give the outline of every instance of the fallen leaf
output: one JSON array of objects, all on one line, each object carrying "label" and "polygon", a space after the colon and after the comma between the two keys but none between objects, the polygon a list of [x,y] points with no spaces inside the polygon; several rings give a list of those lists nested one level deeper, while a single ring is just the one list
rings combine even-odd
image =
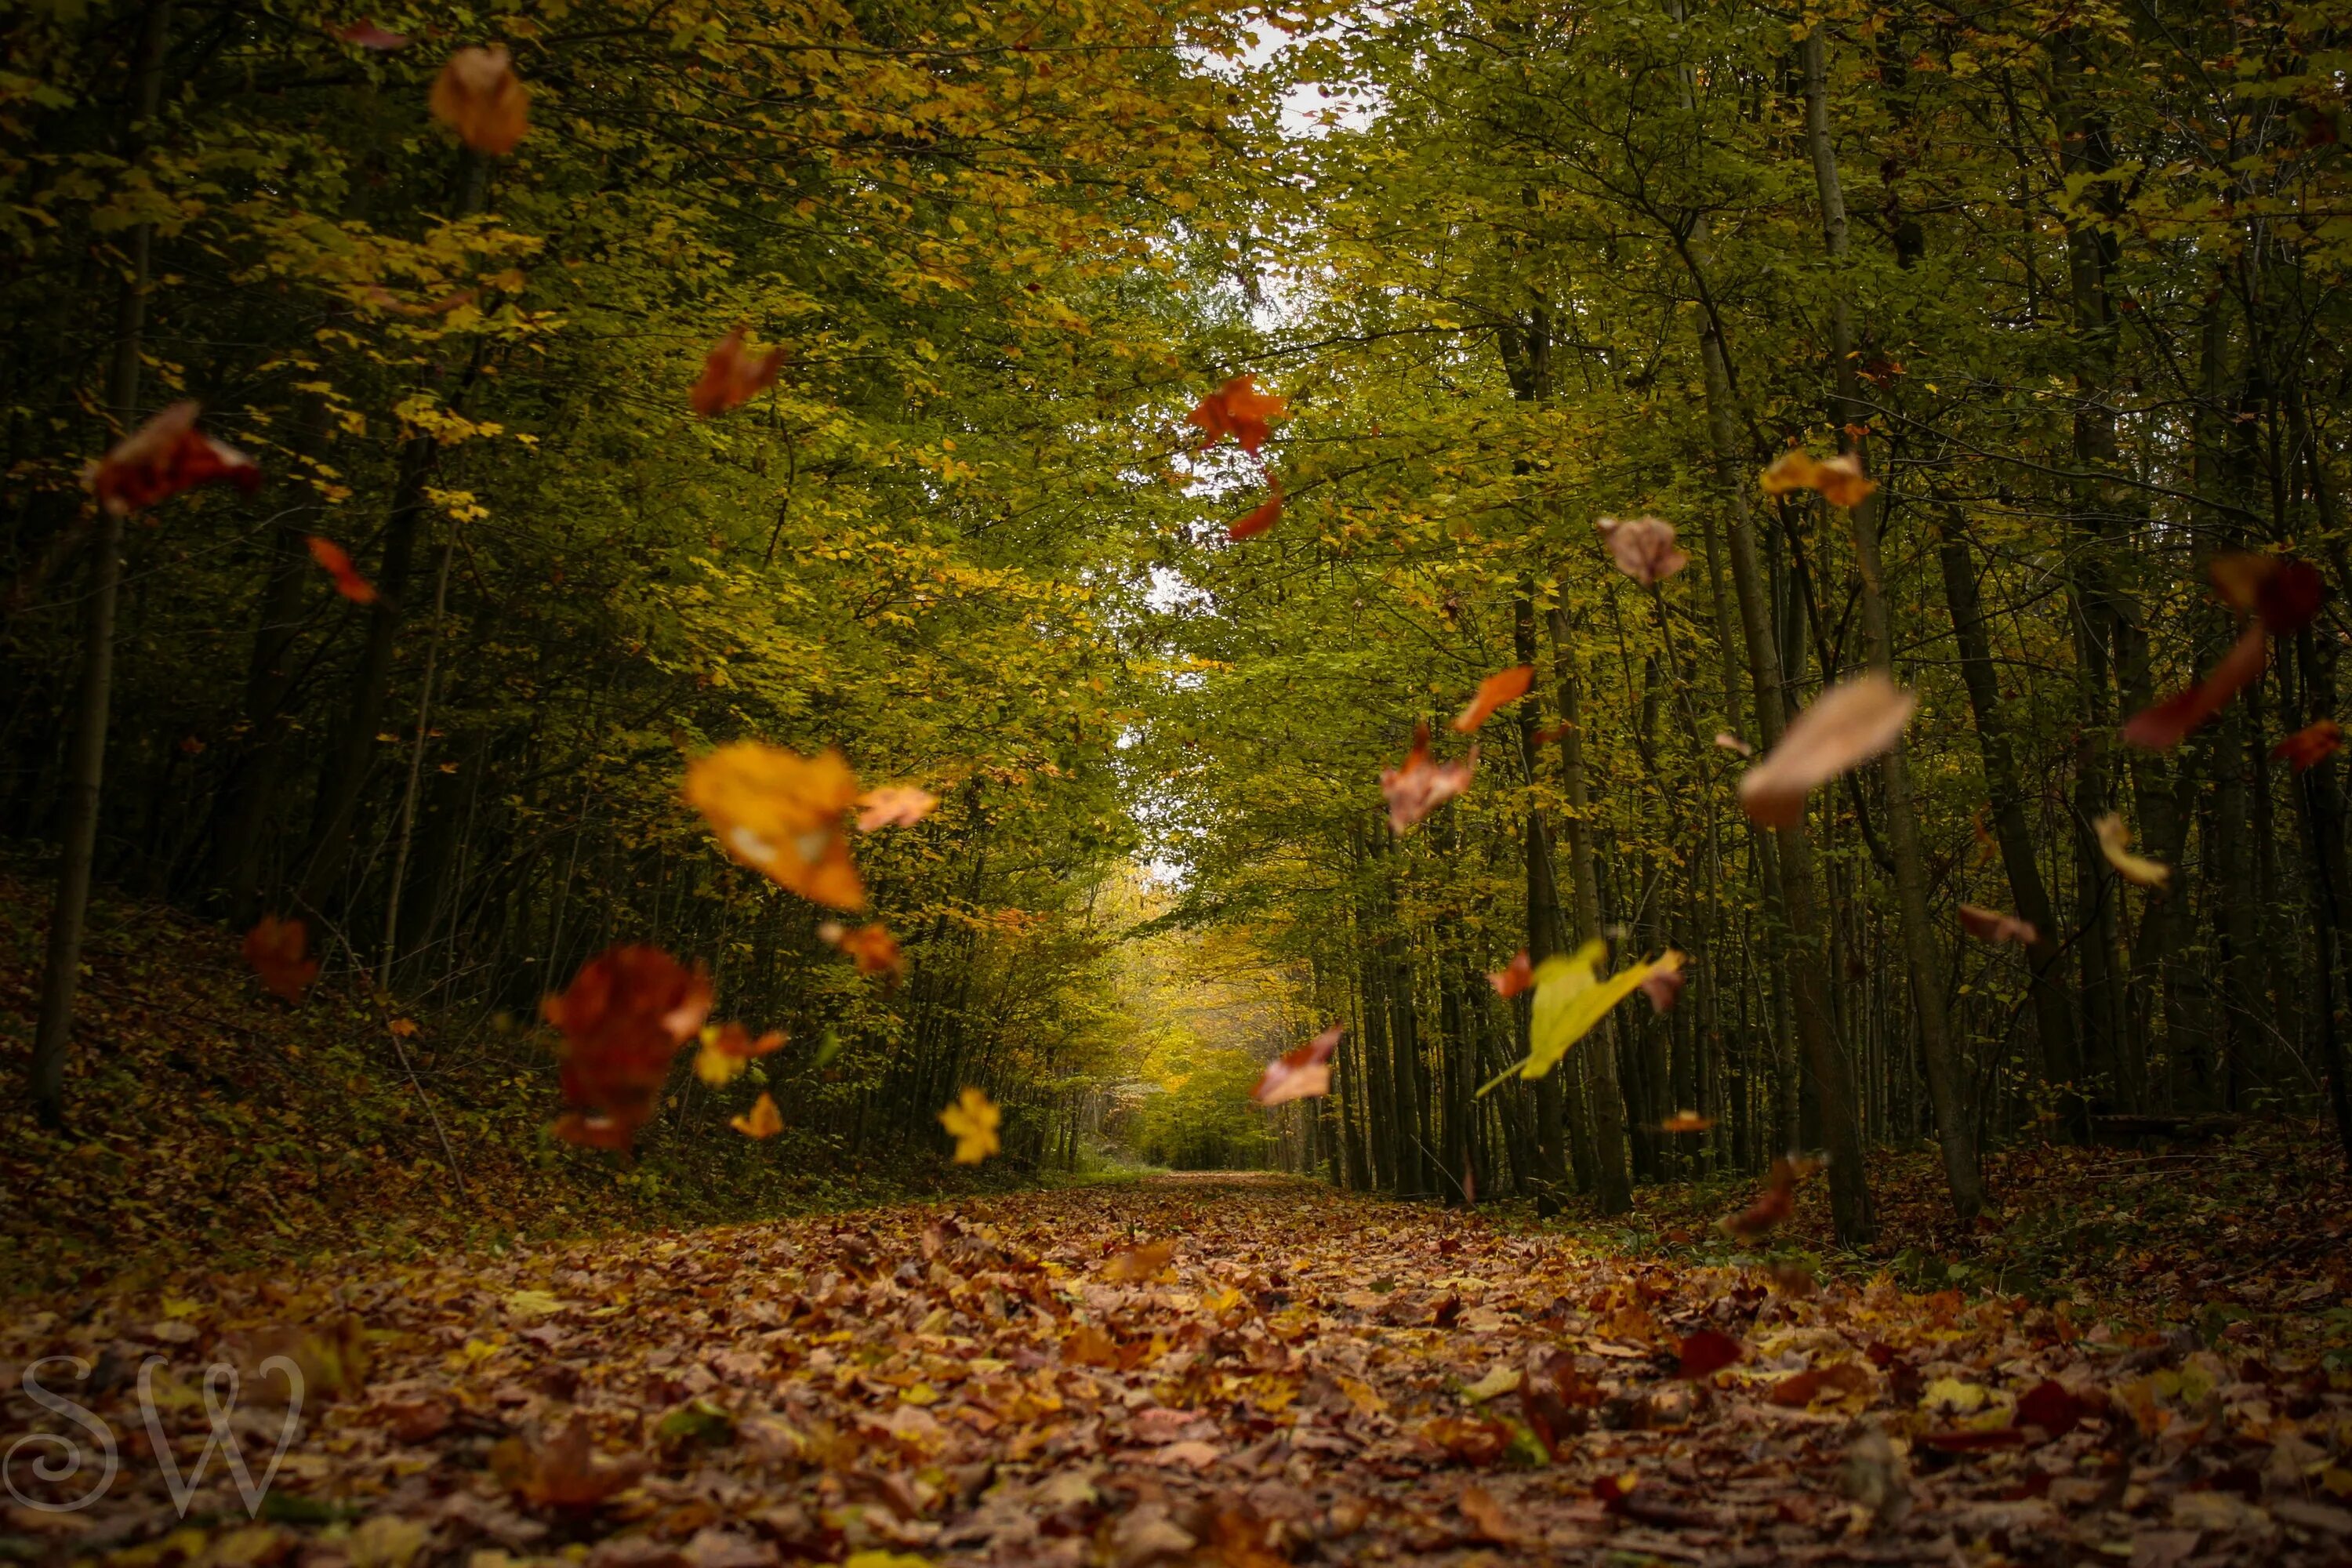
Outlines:
[{"label": "fallen leaf", "polygon": [[534,1444],[519,1437],[509,1437],[492,1448],[490,1466],[499,1480],[537,1505],[574,1510],[593,1508],[634,1484],[648,1466],[638,1457],[607,1463],[598,1456],[584,1417],[575,1415],[566,1427],[551,1439]]},{"label": "fallen leaf", "polygon": [[1678,1352],[1677,1377],[1688,1380],[1703,1380],[1720,1369],[1737,1363],[1743,1352],[1738,1341],[1717,1331],[1703,1329],[1682,1341]]},{"label": "fallen leaf", "polygon": [[1531,666],[1521,665],[1490,675],[1482,680],[1472,701],[1450,724],[1456,732],[1468,733],[1477,730],[1501,707],[1522,697],[1528,689],[1533,672]]},{"label": "fallen leaf", "polygon": [[1783,452],[1759,478],[1765,493],[1777,496],[1805,488],[1814,489],[1832,504],[1851,510],[1878,488],[1877,482],[1864,476],[1857,459],[1849,454],[1817,460],[1801,447]]},{"label": "fallen leaf", "polygon": [[1981,941],[1997,943],[2012,942],[2030,945],[2039,940],[2039,931],[2032,923],[2012,915],[1963,903],[1958,906],[1958,917],[1964,931]]},{"label": "fallen leaf", "polygon": [[346,598],[362,605],[373,604],[379,595],[375,587],[358,572],[347,552],[335,542],[320,536],[310,536],[307,542],[309,552],[315,562],[330,574],[337,592]]},{"label": "fallen leaf", "polygon": [[811,758],[758,742],[740,742],[719,749],[688,764],[684,789],[685,798],[703,813],[729,853],[788,889],[820,902],[853,911],[863,908],[866,900],[842,827],[842,816],[859,795],[855,777],[838,752],[829,750]]},{"label": "fallen leaf", "polygon": [[749,1112],[730,1118],[730,1126],[755,1140],[763,1140],[782,1131],[784,1125],[779,1110],[771,1094],[763,1091],[758,1098]]},{"label": "fallen leaf", "polygon": [[1738,788],[1742,808],[1754,822],[1771,827],[1791,827],[1802,820],[1806,795],[1816,786],[1895,746],[1916,704],[1913,694],[1874,671],[1827,690],[1791,722],[1769,754],[1742,774]]},{"label": "fallen leaf", "polygon": [[242,944],[243,956],[268,989],[289,1003],[297,1003],[321,970],[320,961],[306,958],[307,929],[301,921],[265,915],[247,932]]},{"label": "fallen leaf", "polygon": [[501,45],[458,49],[451,56],[431,89],[429,106],[434,117],[451,128],[467,146],[484,153],[501,155],[511,152],[528,132],[529,90],[513,68],[508,50]]},{"label": "fallen leaf", "polygon": [[1645,586],[1652,586],[1681,572],[1689,563],[1689,557],[1676,547],[1676,530],[1656,517],[1644,516],[1630,520],[1601,519],[1595,524],[1618,570]]},{"label": "fallen leaf", "polygon": [[916,786],[887,786],[869,791],[857,797],[859,831],[870,833],[887,826],[912,826],[929,816],[939,805],[939,797]]},{"label": "fallen leaf", "polygon": [[226,479],[248,494],[259,487],[262,476],[258,466],[247,456],[194,429],[200,408],[194,401],[181,401],[165,407],[88,467],[82,482],[107,512],[126,517],[197,485]]},{"label": "fallen leaf", "polygon": [[2163,863],[2131,853],[2128,849],[2129,835],[2120,816],[2109,812],[2096,820],[2094,826],[2098,843],[2107,862],[2126,880],[2141,887],[2164,887],[2168,881],[2171,868]]},{"label": "fallen leaf", "polygon": [[977,1163],[1001,1150],[998,1130],[1002,1121],[1002,1111],[979,1089],[968,1087],[962,1090],[960,1100],[940,1111],[939,1121],[957,1142],[953,1161],[958,1163]]},{"label": "fallen leaf", "polygon": [[2343,731],[2334,720],[2323,719],[2282,739],[2270,753],[2271,759],[2289,762],[2295,773],[2301,773],[2336,752],[2342,746]]},{"label": "fallen leaf", "polygon": [[1498,995],[1505,999],[1515,997],[1528,989],[1533,983],[1534,973],[1529,955],[1526,949],[1520,949],[1503,970],[1489,973],[1487,976],[1490,984]]},{"label": "fallen leaf", "polygon": [[2017,1398],[2014,1415],[2019,1424],[2041,1428],[2052,1439],[2063,1437],[2078,1426],[2088,1411],[2082,1399],[2054,1380],[2043,1380]]},{"label": "fallen leaf", "polygon": [[1465,1489],[1459,1502],[1460,1510],[1480,1538],[1499,1545],[1516,1545],[1522,1540],[1522,1533],[1496,1500],[1481,1487],[1474,1484]]},{"label": "fallen leaf", "polygon": [[1118,1283],[1140,1283],[1156,1276],[1172,1259],[1175,1250],[1174,1242],[1161,1241],[1141,1245],[1118,1253],[1105,1264],[1102,1272],[1107,1280]]},{"label": "fallen leaf", "polygon": [[1301,1099],[1320,1097],[1328,1093],[1330,1079],[1329,1059],[1344,1033],[1344,1026],[1336,1023],[1318,1035],[1268,1064],[1251,1095],[1261,1105],[1273,1106]]},{"label": "fallen leaf", "polygon": [[1389,820],[1392,833],[1402,835],[1443,804],[1467,791],[1475,774],[1479,750],[1475,746],[1462,762],[1438,764],[1431,752],[1429,727],[1424,723],[1416,727],[1412,746],[1401,767],[1382,772],[1380,785],[1389,806]]},{"label": "fallen leaf", "polygon": [[1204,396],[1187,416],[1187,422],[1206,431],[1210,447],[1224,437],[1231,436],[1245,452],[1256,455],[1269,437],[1271,422],[1286,416],[1286,405],[1280,396],[1257,391],[1253,375],[1242,374],[1228,380],[1218,391]]},{"label": "fallen leaf", "polygon": [[780,347],[757,354],[747,348],[747,329],[738,325],[708,352],[700,374],[689,391],[688,405],[696,415],[708,418],[739,406],[775,383],[784,361],[784,351]]},{"label": "fallen leaf", "polygon": [[1442,1416],[1424,1425],[1419,1432],[1423,1440],[1456,1461],[1483,1466],[1497,1463],[1511,1446],[1512,1431],[1505,1423],[1475,1417]]}]

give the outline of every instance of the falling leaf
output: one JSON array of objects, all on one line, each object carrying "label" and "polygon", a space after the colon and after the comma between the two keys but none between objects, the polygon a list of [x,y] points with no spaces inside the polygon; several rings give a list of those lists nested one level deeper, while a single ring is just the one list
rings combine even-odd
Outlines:
[{"label": "falling leaf", "polygon": [[730,1125],[737,1131],[755,1140],[763,1140],[782,1131],[784,1123],[771,1094],[763,1091],[755,1101],[748,1114],[736,1115],[730,1119]]},{"label": "falling leaf", "polygon": [[2168,885],[2171,868],[2163,863],[2131,853],[2128,849],[2129,837],[2121,816],[2110,812],[2097,819],[2094,825],[2097,841],[2107,862],[2126,880],[2140,887],[2157,888]]},{"label": "falling leaf", "polygon": [[2343,741],[2343,731],[2334,720],[2323,719],[2284,738],[2270,752],[2271,759],[2289,762],[2295,773],[2301,773],[2339,750]]},{"label": "falling leaf", "polygon": [[343,42],[365,48],[381,51],[394,51],[406,47],[411,41],[409,36],[383,29],[371,18],[362,17],[357,21],[334,30],[332,36]]},{"label": "falling leaf", "polygon": [[1003,1113],[979,1089],[968,1087],[962,1090],[960,1100],[940,1112],[940,1121],[956,1142],[954,1163],[976,1163],[1001,1150],[998,1131]]},{"label": "falling leaf", "polygon": [[499,156],[512,151],[527,132],[529,91],[513,68],[508,50],[502,45],[458,49],[450,57],[431,89],[429,106],[435,118],[450,127],[469,148]]},{"label": "falling leaf", "polygon": [[1713,1119],[1705,1116],[1695,1110],[1683,1110],[1659,1124],[1658,1131],[1668,1134],[1692,1134],[1702,1133],[1709,1130],[1716,1124]]},{"label": "falling leaf", "polygon": [[818,901],[853,911],[865,907],[865,892],[850,856],[841,818],[859,795],[854,775],[838,752],[829,750],[811,758],[753,741],[726,746],[688,764],[684,791],[686,799],[702,812],[730,853],[786,888]]},{"label": "falling leaf", "polygon": [[701,1081],[715,1087],[726,1084],[738,1075],[755,1058],[771,1054],[787,1043],[783,1032],[772,1029],[754,1038],[740,1022],[716,1026],[706,1025],[699,1032],[700,1047],[695,1060],[695,1071]]},{"label": "falling leaf", "polygon": [[912,826],[929,816],[939,804],[939,797],[916,786],[887,786],[871,790],[857,797],[859,831],[872,833],[887,826]]},{"label": "falling leaf", "polygon": [[1498,996],[1507,999],[1515,997],[1528,989],[1533,983],[1533,969],[1528,951],[1521,948],[1503,970],[1489,973],[1487,978]]},{"label": "falling leaf", "polygon": [[1802,820],[1806,796],[1812,788],[1894,747],[1916,707],[1914,695],[1874,671],[1827,690],[1790,723],[1773,751],[1742,775],[1738,789],[1744,812],[1760,826],[1790,828]]},{"label": "falling leaf", "polygon": [[1532,666],[1521,665],[1490,675],[1482,680],[1472,701],[1450,724],[1456,732],[1468,733],[1476,731],[1501,707],[1518,699],[1527,692],[1532,679]]},{"label": "falling leaf", "polygon": [[626,1146],[634,1131],[651,1118],[672,1059],[682,1044],[699,1034],[712,1004],[709,976],[699,964],[688,969],[657,948],[639,944],[612,947],[583,964],[565,992],[544,998],[541,1015],[563,1035],[562,1086],[566,1103],[591,1115],[559,1124],[558,1136],[596,1146]]},{"label": "falling leaf", "polygon": [[1864,476],[1856,458],[1847,454],[1817,460],[1801,447],[1785,451],[1759,478],[1765,493],[1777,496],[1805,488],[1814,489],[1833,506],[1853,509],[1878,488],[1877,482]]},{"label": "falling leaf", "polygon": [[702,371],[689,393],[689,405],[698,416],[708,417],[733,409],[775,383],[785,357],[782,347],[756,354],[746,349],[747,330],[740,325],[721,339],[709,351]]},{"label": "falling leaf", "polygon": [[1278,480],[1268,475],[1269,496],[1265,500],[1228,526],[1227,536],[1230,541],[1242,541],[1265,533],[1276,524],[1281,519],[1284,497]]},{"label": "falling leaf", "polygon": [[813,1068],[822,1068],[829,1065],[840,1053],[845,1046],[836,1030],[828,1026],[821,1037],[816,1052],[813,1056],[811,1064]]},{"label": "falling leaf", "polygon": [[200,408],[194,401],[181,401],[165,407],[87,468],[83,483],[107,512],[126,517],[197,485],[226,479],[248,494],[261,484],[259,467],[247,456],[194,429]]},{"label": "falling leaf", "polygon": [[320,961],[306,958],[307,930],[302,921],[265,915],[247,933],[241,945],[244,958],[268,989],[288,1002],[296,1004],[320,971]]},{"label": "falling leaf", "polygon": [[1330,1058],[1344,1032],[1343,1025],[1334,1024],[1318,1036],[1268,1064],[1251,1095],[1261,1105],[1273,1106],[1301,1099],[1320,1097],[1328,1093],[1330,1079]]},{"label": "falling leaf", "polygon": [[1682,1341],[1679,1349],[1676,1376],[1688,1380],[1701,1380],[1724,1368],[1736,1363],[1741,1358],[1742,1349],[1738,1341],[1717,1331],[1702,1329]]},{"label": "falling leaf", "polygon": [[2149,749],[2167,749],[2178,744],[2186,735],[2221,712],[2236,695],[2261,679],[2267,660],[2267,632],[2258,621],[2249,625],[2214,669],[2202,680],[2140,711],[2123,726],[2121,733],[2126,742]]},{"label": "falling leaf", "polygon": [[1752,758],[1754,753],[1753,747],[1746,741],[1727,731],[1718,731],[1712,743],[1719,748],[1732,752],[1744,758]]},{"label": "falling leaf", "polygon": [[1640,984],[1640,988],[1656,1013],[1662,1014],[1672,1011],[1688,977],[1685,970],[1685,955],[1678,950],[1668,949],[1654,962],[1650,973]]},{"label": "falling leaf", "polygon": [[519,1437],[506,1438],[490,1454],[490,1468],[501,1481],[536,1505],[575,1510],[593,1508],[635,1483],[648,1467],[646,1460],[635,1458],[608,1463],[597,1456],[585,1417],[575,1414],[567,1426],[551,1439],[535,1445]]},{"label": "falling leaf", "polygon": [[1571,1047],[1590,1033],[1614,1006],[1658,972],[1664,959],[1631,964],[1603,981],[1598,972],[1606,956],[1606,944],[1597,939],[1588,942],[1572,955],[1549,957],[1533,972],[1535,996],[1531,1014],[1529,1055],[1480,1089],[1482,1098],[1515,1072],[1523,1079],[1535,1079],[1550,1071]]},{"label": "falling leaf", "polygon": [[1722,1229],[1736,1238],[1745,1241],[1757,1239],[1794,1214],[1794,1192],[1801,1182],[1822,1167],[1822,1162],[1803,1156],[1790,1155],[1776,1159],[1768,1170],[1765,1189],[1747,1210],[1719,1221]]},{"label": "falling leaf", "polygon": [[388,1031],[394,1036],[404,1039],[414,1037],[418,1032],[419,1026],[414,1020],[404,1017],[395,1017],[387,1021],[386,1026]]},{"label": "falling leaf", "polygon": [[1141,1245],[1119,1253],[1109,1259],[1103,1268],[1103,1278],[1114,1283],[1141,1283],[1158,1275],[1174,1256],[1175,1244],[1170,1240]]},{"label": "falling leaf", "polygon": [[1645,516],[1629,520],[1601,519],[1595,524],[1618,570],[1645,586],[1653,586],[1680,573],[1689,563],[1688,555],[1676,547],[1676,531],[1674,526],[1654,517]]},{"label": "falling leaf", "polygon": [[1963,929],[1977,939],[1994,943],[2012,942],[2030,945],[2039,941],[2039,931],[2033,924],[2012,915],[1963,903],[1957,909]]},{"label": "falling leaf", "polygon": [[2272,635],[2286,635],[2313,622],[2325,601],[2325,583],[2315,566],[2292,557],[2242,553],[2219,555],[2209,565],[2209,574],[2220,596],[2235,610],[2253,616]]},{"label": "falling leaf", "polygon": [[1271,422],[1286,416],[1286,403],[1277,395],[1257,392],[1253,375],[1244,374],[1230,379],[1216,392],[1206,396],[1188,414],[1187,422],[1206,431],[1210,447],[1229,435],[1248,453],[1256,455],[1269,437]]},{"label": "falling leaf", "polygon": [[1430,731],[1425,722],[1416,727],[1412,746],[1401,767],[1383,771],[1380,785],[1389,806],[1389,822],[1393,833],[1402,835],[1444,803],[1467,791],[1475,774],[1478,754],[1475,745],[1462,762],[1438,764],[1430,750]]},{"label": "falling leaf", "polygon": [[331,575],[337,592],[346,598],[361,605],[373,604],[378,596],[377,590],[354,566],[349,554],[338,543],[320,536],[309,536],[308,550],[314,561]]},{"label": "falling leaf", "polygon": [[904,973],[904,961],[895,938],[886,926],[877,921],[851,931],[838,922],[825,921],[817,928],[819,936],[852,958],[860,974],[885,973],[895,977]]}]

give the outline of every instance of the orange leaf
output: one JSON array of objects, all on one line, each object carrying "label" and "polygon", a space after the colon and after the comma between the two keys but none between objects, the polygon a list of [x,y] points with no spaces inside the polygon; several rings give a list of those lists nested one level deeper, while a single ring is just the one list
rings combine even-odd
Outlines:
[{"label": "orange leaf", "polygon": [[1344,1026],[1336,1023],[1313,1038],[1268,1064],[1251,1095],[1261,1105],[1273,1106],[1301,1099],[1321,1097],[1328,1093],[1330,1079],[1329,1060],[1344,1032]]},{"label": "orange leaf", "polygon": [[1438,764],[1430,751],[1430,732],[1425,722],[1416,727],[1412,747],[1401,767],[1383,771],[1379,783],[1389,807],[1389,820],[1392,832],[1402,835],[1439,805],[1466,791],[1475,774],[1478,753],[1475,746],[1462,762]]},{"label": "orange leaf", "polygon": [[1658,1131],[1669,1134],[1698,1134],[1710,1130],[1715,1124],[1714,1120],[1691,1110],[1683,1110],[1658,1125]]},{"label": "orange leaf", "polygon": [[2010,942],[2030,944],[2039,941],[2039,931],[2033,924],[2012,915],[1963,903],[1958,909],[1960,922],[1969,934],[1985,942],[1997,943]]},{"label": "orange leaf", "polygon": [[1755,1240],[1793,1215],[1794,1190],[1802,1179],[1821,1168],[1821,1163],[1803,1156],[1791,1155],[1775,1159],[1768,1173],[1765,1190],[1748,1209],[1738,1215],[1725,1217],[1719,1224],[1726,1232],[1740,1240]]},{"label": "orange leaf", "polygon": [[2132,853],[2128,848],[2129,834],[2120,816],[2113,812],[2103,816],[2094,823],[2094,830],[2104,857],[2109,864],[2125,880],[2142,887],[2163,887],[2168,882],[2171,868],[2164,863]]},{"label": "orange leaf", "polygon": [[194,430],[200,405],[189,400],[167,406],[124,438],[84,471],[84,486],[110,514],[126,517],[197,485],[226,479],[248,494],[258,487],[262,477],[258,466],[243,453]]},{"label": "orange leaf", "polygon": [[354,566],[348,553],[338,544],[321,536],[309,536],[308,549],[315,562],[329,574],[338,593],[359,605],[372,604],[378,596],[377,590]]},{"label": "orange leaf", "polygon": [[1676,547],[1676,531],[1673,526],[1654,517],[1645,516],[1630,520],[1601,519],[1595,523],[1619,571],[1645,586],[1652,586],[1683,571],[1690,558]]},{"label": "orange leaf", "polygon": [[1529,688],[1533,673],[1531,666],[1520,665],[1493,674],[1482,680],[1472,701],[1452,722],[1451,726],[1456,732],[1468,733],[1476,731],[1501,707],[1522,697]]},{"label": "orange leaf", "polygon": [[430,91],[429,106],[434,117],[453,129],[464,142],[478,151],[498,156],[511,152],[528,131],[529,90],[515,71],[504,45],[458,49],[450,57]]},{"label": "orange leaf", "polygon": [[685,782],[684,797],[701,811],[730,854],[794,892],[837,908],[856,911],[865,906],[865,893],[848,849],[840,818],[859,795],[854,775],[836,751],[808,758],[761,742],[745,742],[724,747],[690,763]]},{"label": "orange leaf", "polygon": [[1279,482],[1268,475],[1269,498],[1251,511],[1228,526],[1228,540],[1238,541],[1255,537],[1270,530],[1280,520],[1283,504],[1283,494]]},{"label": "orange leaf", "polygon": [[1738,788],[1742,808],[1752,820],[1770,827],[1791,827],[1802,819],[1806,796],[1812,788],[1895,746],[1916,702],[1913,695],[1874,671],[1826,691],[1789,725],[1772,752],[1741,776]]},{"label": "orange leaf", "polygon": [[1256,391],[1253,375],[1244,374],[1230,379],[1218,391],[1204,397],[1187,416],[1187,422],[1207,431],[1209,446],[1229,435],[1247,452],[1255,455],[1269,437],[1271,422],[1286,416],[1286,405],[1280,396]]},{"label": "orange leaf", "polygon": [[940,804],[937,796],[917,786],[886,786],[867,792],[856,801],[860,809],[856,824],[860,831],[869,833],[890,826],[911,826],[925,818]]},{"label": "orange leaf", "polygon": [[2270,752],[2272,759],[2290,762],[2295,773],[2303,773],[2341,748],[2343,739],[2342,729],[2334,720],[2323,719],[2284,738]]},{"label": "orange leaf", "polygon": [[1497,994],[1504,999],[1515,997],[1528,990],[1533,984],[1533,970],[1529,953],[1522,948],[1503,970],[1489,973],[1487,978]]},{"label": "orange leaf", "polygon": [[862,974],[886,973],[895,976],[903,974],[905,966],[901,952],[891,932],[882,923],[871,923],[853,931],[845,929],[838,922],[825,921],[817,928],[819,936],[854,959],[857,972]]},{"label": "orange leaf", "polygon": [[1118,1283],[1140,1283],[1154,1278],[1172,1258],[1175,1249],[1174,1242],[1161,1241],[1139,1246],[1118,1254],[1106,1263],[1102,1270],[1105,1279]]},{"label": "orange leaf", "polygon": [[755,1140],[763,1140],[783,1131],[783,1121],[771,1094],[763,1091],[757,1099],[749,1113],[730,1118],[730,1126]]},{"label": "orange leaf", "polygon": [[781,347],[758,355],[746,350],[746,329],[738,326],[711,348],[698,378],[689,392],[689,404],[695,414],[707,417],[735,408],[776,382],[785,353]]},{"label": "orange leaf", "polygon": [[265,915],[245,934],[242,954],[268,989],[291,1004],[299,1001],[307,986],[315,980],[321,967],[317,960],[306,959],[307,931],[303,921]]},{"label": "orange leaf", "polygon": [[1785,451],[1759,478],[1766,493],[1778,496],[1801,489],[1813,489],[1832,505],[1852,509],[1877,489],[1877,482],[1864,476],[1856,458],[1847,454],[1817,460],[1800,447]]}]

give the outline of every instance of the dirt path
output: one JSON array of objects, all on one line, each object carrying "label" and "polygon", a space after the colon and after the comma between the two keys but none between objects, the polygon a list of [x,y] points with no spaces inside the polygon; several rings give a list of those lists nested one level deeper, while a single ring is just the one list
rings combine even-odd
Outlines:
[{"label": "dirt path", "polygon": [[[0,1555],[39,1561],[503,1568],[510,1560],[738,1568],[806,1559],[988,1563],[1957,1561],[2342,1563],[2352,1550],[2352,1515],[2331,1491],[2352,1441],[2352,1391],[2181,1346],[2103,1342],[2048,1312],[1875,1290],[1787,1296],[1753,1275],[1622,1264],[1560,1238],[1502,1236],[1478,1219],[1335,1194],[1288,1179],[1223,1177],[1010,1197],[233,1285],[19,1321],[0,1340],[11,1433],[42,1417],[16,1386],[34,1357],[70,1353],[98,1363],[86,1385],[52,1363],[46,1384],[95,1406],[122,1438],[121,1473],[98,1502],[72,1513],[11,1506]],[[181,1520],[142,1429],[135,1386],[143,1357],[171,1358],[151,1388],[185,1468],[202,1445],[201,1367],[276,1352],[306,1368],[311,1397],[256,1524],[216,1462]],[[258,1471],[279,1422],[252,1406],[248,1376],[242,1445]],[[9,1479],[30,1496],[68,1497],[90,1478],[43,1487],[21,1453]],[[1678,1377],[1680,1354],[1738,1353],[1706,1377]]]}]

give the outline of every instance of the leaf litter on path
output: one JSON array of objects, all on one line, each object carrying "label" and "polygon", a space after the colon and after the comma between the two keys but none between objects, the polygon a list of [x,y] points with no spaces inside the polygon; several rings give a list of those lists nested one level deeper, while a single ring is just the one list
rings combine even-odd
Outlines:
[{"label": "leaf litter on path", "polygon": [[[799,1220],[203,1281],[19,1316],[0,1339],[8,1388],[39,1357],[80,1357],[87,1379],[53,1362],[42,1376],[127,1433],[139,1432],[135,1369],[148,1357],[183,1469],[202,1444],[204,1366],[273,1352],[323,1369],[269,1497],[250,1523],[216,1465],[181,1522],[153,1462],[133,1446],[111,1490],[77,1514],[16,1509],[0,1530],[10,1551],[127,1564],[250,1563],[731,1568],[785,1563],[1100,1564],[1540,1561],[2341,1563],[2352,1549],[2352,1378],[2311,1361],[2115,1331],[2093,1314],[2007,1298],[1905,1293],[1885,1278],[1782,1293],[1759,1270],[1634,1258],[1566,1235],[1511,1235],[1479,1216],[1342,1194],[1284,1176],[1196,1176]],[[25,1430],[39,1414],[19,1395],[8,1414]]]}]

